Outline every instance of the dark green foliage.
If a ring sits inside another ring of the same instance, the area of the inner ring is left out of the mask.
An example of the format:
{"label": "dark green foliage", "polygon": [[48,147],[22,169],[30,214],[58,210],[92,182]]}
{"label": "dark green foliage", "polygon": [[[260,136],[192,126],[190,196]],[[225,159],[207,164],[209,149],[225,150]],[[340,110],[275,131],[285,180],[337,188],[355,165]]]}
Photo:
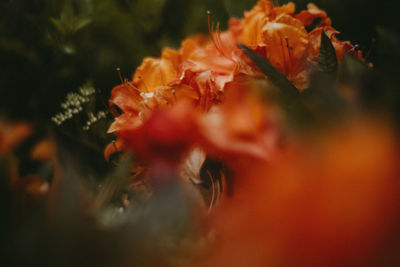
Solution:
{"label": "dark green foliage", "polygon": [[321,31],[321,43],[318,58],[317,57],[318,68],[313,71],[310,78],[310,87],[303,93],[303,98],[308,108],[314,115],[317,121],[320,120],[336,120],[342,117],[347,108],[347,105],[340,93],[338,89],[340,86],[337,80],[338,66],[338,62],[335,49],[330,39],[326,34],[324,30]]}
{"label": "dark green foliage", "polygon": [[326,74],[334,77],[335,79],[338,69],[338,64],[336,54],[336,52],[330,39],[326,34],[324,30],[322,30],[321,35],[321,42],[320,49],[318,57],[318,65],[321,71]]}

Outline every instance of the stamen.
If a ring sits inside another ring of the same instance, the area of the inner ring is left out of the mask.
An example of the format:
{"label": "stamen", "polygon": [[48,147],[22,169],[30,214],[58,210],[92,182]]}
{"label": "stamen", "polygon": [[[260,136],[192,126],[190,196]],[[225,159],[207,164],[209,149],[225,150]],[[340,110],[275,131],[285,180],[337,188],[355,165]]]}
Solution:
{"label": "stamen", "polygon": [[138,88],[133,85],[131,84],[133,83],[128,82],[127,85],[133,89],[137,91],[139,91]]}
{"label": "stamen", "polygon": [[172,89],[171,92],[173,94],[174,98],[175,102],[176,100],[176,93],[175,89]]}
{"label": "stamen", "polygon": [[211,198],[208,211],[211,211],[213,206],[215,205],[214,202],[215,204],[216,196],[215,183],[213,178],[212,175],[208,169],[207,172],[207,173],[210,179],[211,185]]}
{"label": "stamen", "polygon": [[282,39],[283,39],[279,33],[279,37],[282,49],[283,65],[284,70],[284,74],[286,75],[288,74],[288,70],[286,62],[286,55],[285,50],[286,50]]}
{"label": "stamen", "polygon": [[144,111],[146,110],[150,111],[154,110],[148,105],[148,103],[147,99],[143,99],[145,100],[141,101],[142,110]]}
{"label": "stamen", "polygon": [[[219,21],[217,24],[215,29],[214,27],[214,23],[211,24],[210,22],[210,18],[211,12],[209,11],[207,11],[208,23],[208,28],[210,36],[215,47],[220,54],[224,57],[232,61],[233,61],[233,59],[225,53],[220,36],[221,34],[219,27],[220,26]],[[214,29],[217,32],[215,33],[214,34]]]}
{"label": "stamen", "polygon": [[137,88],[130,82],[129,81],[126,77],[124,80],[124,84],[126,87],[127,85],[129,89],[133,89],[132,92],[133,93],[135,94],[137,90],[138,91],[139,91],[138,88]]}
{"label": "stamen", "polygon": [[116,145],[116,141],[114,140],[112,140],[113,147],[114,147],[116,153],[118,150]]}
{"label": "stamen", "polygon": [[285,36],[286,46],[288,50],[289,60],[289,67],[288,65],[289,71],[293,68],[292,67],[293,60],[292,49],[294,48],[290,47],[289,43],[289,39],[288,36]]}
{"label": "stamen", "polygon": [[120,68],[119,67],[117,68],[116,69],[118,73],[118,75],[122,84],[123,83],[125,82],[123,81]]}

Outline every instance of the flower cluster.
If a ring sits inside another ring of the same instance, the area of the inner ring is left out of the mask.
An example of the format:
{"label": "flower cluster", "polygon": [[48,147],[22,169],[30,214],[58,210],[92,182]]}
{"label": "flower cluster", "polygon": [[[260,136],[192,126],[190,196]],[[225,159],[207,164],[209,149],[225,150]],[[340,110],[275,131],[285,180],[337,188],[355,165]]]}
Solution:
{"label": "flower cluster", "polygon": [[[248,103],[245,92],[238,93],[237,100],[244,105],[233,104],[233,109],[243,108],[249,111],[240,110],[234,115],[232,109],[226,112],[222,112],[219,104],[226,98],[235,98],[226,91],[247,91],[243,89],[233,89],[244,85],[242,81],[261,76],[260,72],[236,45],[242,43],[248,46],[266,59],[289,79],[300,91],[307,87],[311,64],[315,64],[319,52],[321,31],[325,31],[333,43],[339,62],[347,52],[361,58],[361,54],[348,42],[341,42],[334,37],[338,32],[330,26],[331,21],[324,12],[311,3],[307,9],[296,15],[294,3],[276,7],[268,0],[260,0],[252,10],[245,13],[243,19],[230,19],[228,31],[221,32],[210,23],[210,13],[209,18],[210,37],[199,35],[184,40],[179,51],[164,47],[160,58],[145,58],[134,74],[131,81],[127,81],[113,89],[109,105],[116,105],[122,110],[122,114],[116,118],[109,130],[120,138],[106,149],[106,157],[115,152],[130,147],[140,154],[144,153],[152,157],[160,153],[148,153],[151,148],[144,148],[147,139],[158,135],[158,143],[163,142],[170,154],[175,141],[185,150],[189,143],[178,130],[185,129],[193,142],[194,136],[215,144],[214,148],[230,142],[231,138],[225,138],[224,133],[228,135],[243,136],[256,127],[267,127],[258,125],[266,119],[257,119],[256,125],[250,125],[254,117],[251,112],[257,112],[254,103]],[[156,111],[174,106],[178,101],[187,103],[175,108],[176,112],[158,112]],[[173,113],[180,116],[157,120],[150,118],[157,113],[161,117]],[[266,152],[254,147],[253,154],[266,156]],[[202,113],[206,118],[197,119],[194,113]],[[228,120],[226,127],[222,127],[221,118]],[[243,142],[243,150],[247,151],[251,148]],[[242,145],[239,141],[237,148],[230,147],[237,150]]]}

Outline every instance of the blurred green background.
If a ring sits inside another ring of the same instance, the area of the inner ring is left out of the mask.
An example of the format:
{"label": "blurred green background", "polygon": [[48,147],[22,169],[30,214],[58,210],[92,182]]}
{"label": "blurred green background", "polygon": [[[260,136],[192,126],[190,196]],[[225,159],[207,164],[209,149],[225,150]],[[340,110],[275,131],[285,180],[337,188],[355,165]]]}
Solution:
{"label": "blurred green background", "polygon": [[[189,35],[198,32],[207,32],[206,10],[211,10],[213,21],[220,21],[224,30],[229,16],[241,17],[244,10],[250,9],[257,1],[253,0],[69,0],[3,0],[0,4],[0,60],[1,64],[0,81],[1,98],[0,103],[1,111],[9,117],[46,121],[60,109],[59,104],[68,92],[76,89],[89,80],[93,82],[95,87],[100,91],[105,102],[112,87],[120,83],[116,70],[119,66],[123,76],[129,78],[145,56],[158,56],[163,45],[177,48],[182,40]],[[315,4],[327,11],[333,22],[333,26],[342,32],[341,38],[358,44],[365,53],[372,47],[370,60],[378,65],[396,65],[397,59],[391,50],[387,46],[396,47],[399,38],[391,33],[399,31],[400,25],[397,21],[397,11],[400,5],[395,1],[329,0],[315,0]],[[388,40],[390,44],[378,51],[379,44],[373,44],[380,31],[390,30]],[[306,7],[307,0],[297,0],[297,12]],[[288,1],[278,1],[282,4]]]}

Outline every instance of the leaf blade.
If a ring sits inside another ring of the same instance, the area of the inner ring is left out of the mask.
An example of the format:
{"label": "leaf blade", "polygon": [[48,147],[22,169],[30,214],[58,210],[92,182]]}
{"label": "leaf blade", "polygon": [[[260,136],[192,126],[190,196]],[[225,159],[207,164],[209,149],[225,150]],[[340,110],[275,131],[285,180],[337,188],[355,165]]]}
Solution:
{"label": "leaf blade", "polygon": [[251,59],[264,75],[266,75],[273,84],[281,90],[284,95],[299,95],[299,91],[287,78],[287,77],[278,70],[269,62],[264,58],[255,53],[255,52],[245,45],[241,44],[238,44],[238,47]]}
{"label": "leaf blade", "polygon": [[330,75],[333,77],[336,77],[338,70],[338,63],[335,49],[330,38],[327,35],[323,29],[321,32],[321,41],[319,53],[318,58],[318,66],[323,73]]}
{"label": "leaf blade", "polygon": [[309,111],[305,106],[299,91],[287,78],[287,77],[278,70],[269,62],[264,58],[255,53],[255,52],[245,45],[239,43],[238,46],[254,63],[260,70],[263,74],[267,76],[270,82],[278,89],[279,99],[284,109],[287,113],[289,119],[293,124],[302,125],[313,120]]}

